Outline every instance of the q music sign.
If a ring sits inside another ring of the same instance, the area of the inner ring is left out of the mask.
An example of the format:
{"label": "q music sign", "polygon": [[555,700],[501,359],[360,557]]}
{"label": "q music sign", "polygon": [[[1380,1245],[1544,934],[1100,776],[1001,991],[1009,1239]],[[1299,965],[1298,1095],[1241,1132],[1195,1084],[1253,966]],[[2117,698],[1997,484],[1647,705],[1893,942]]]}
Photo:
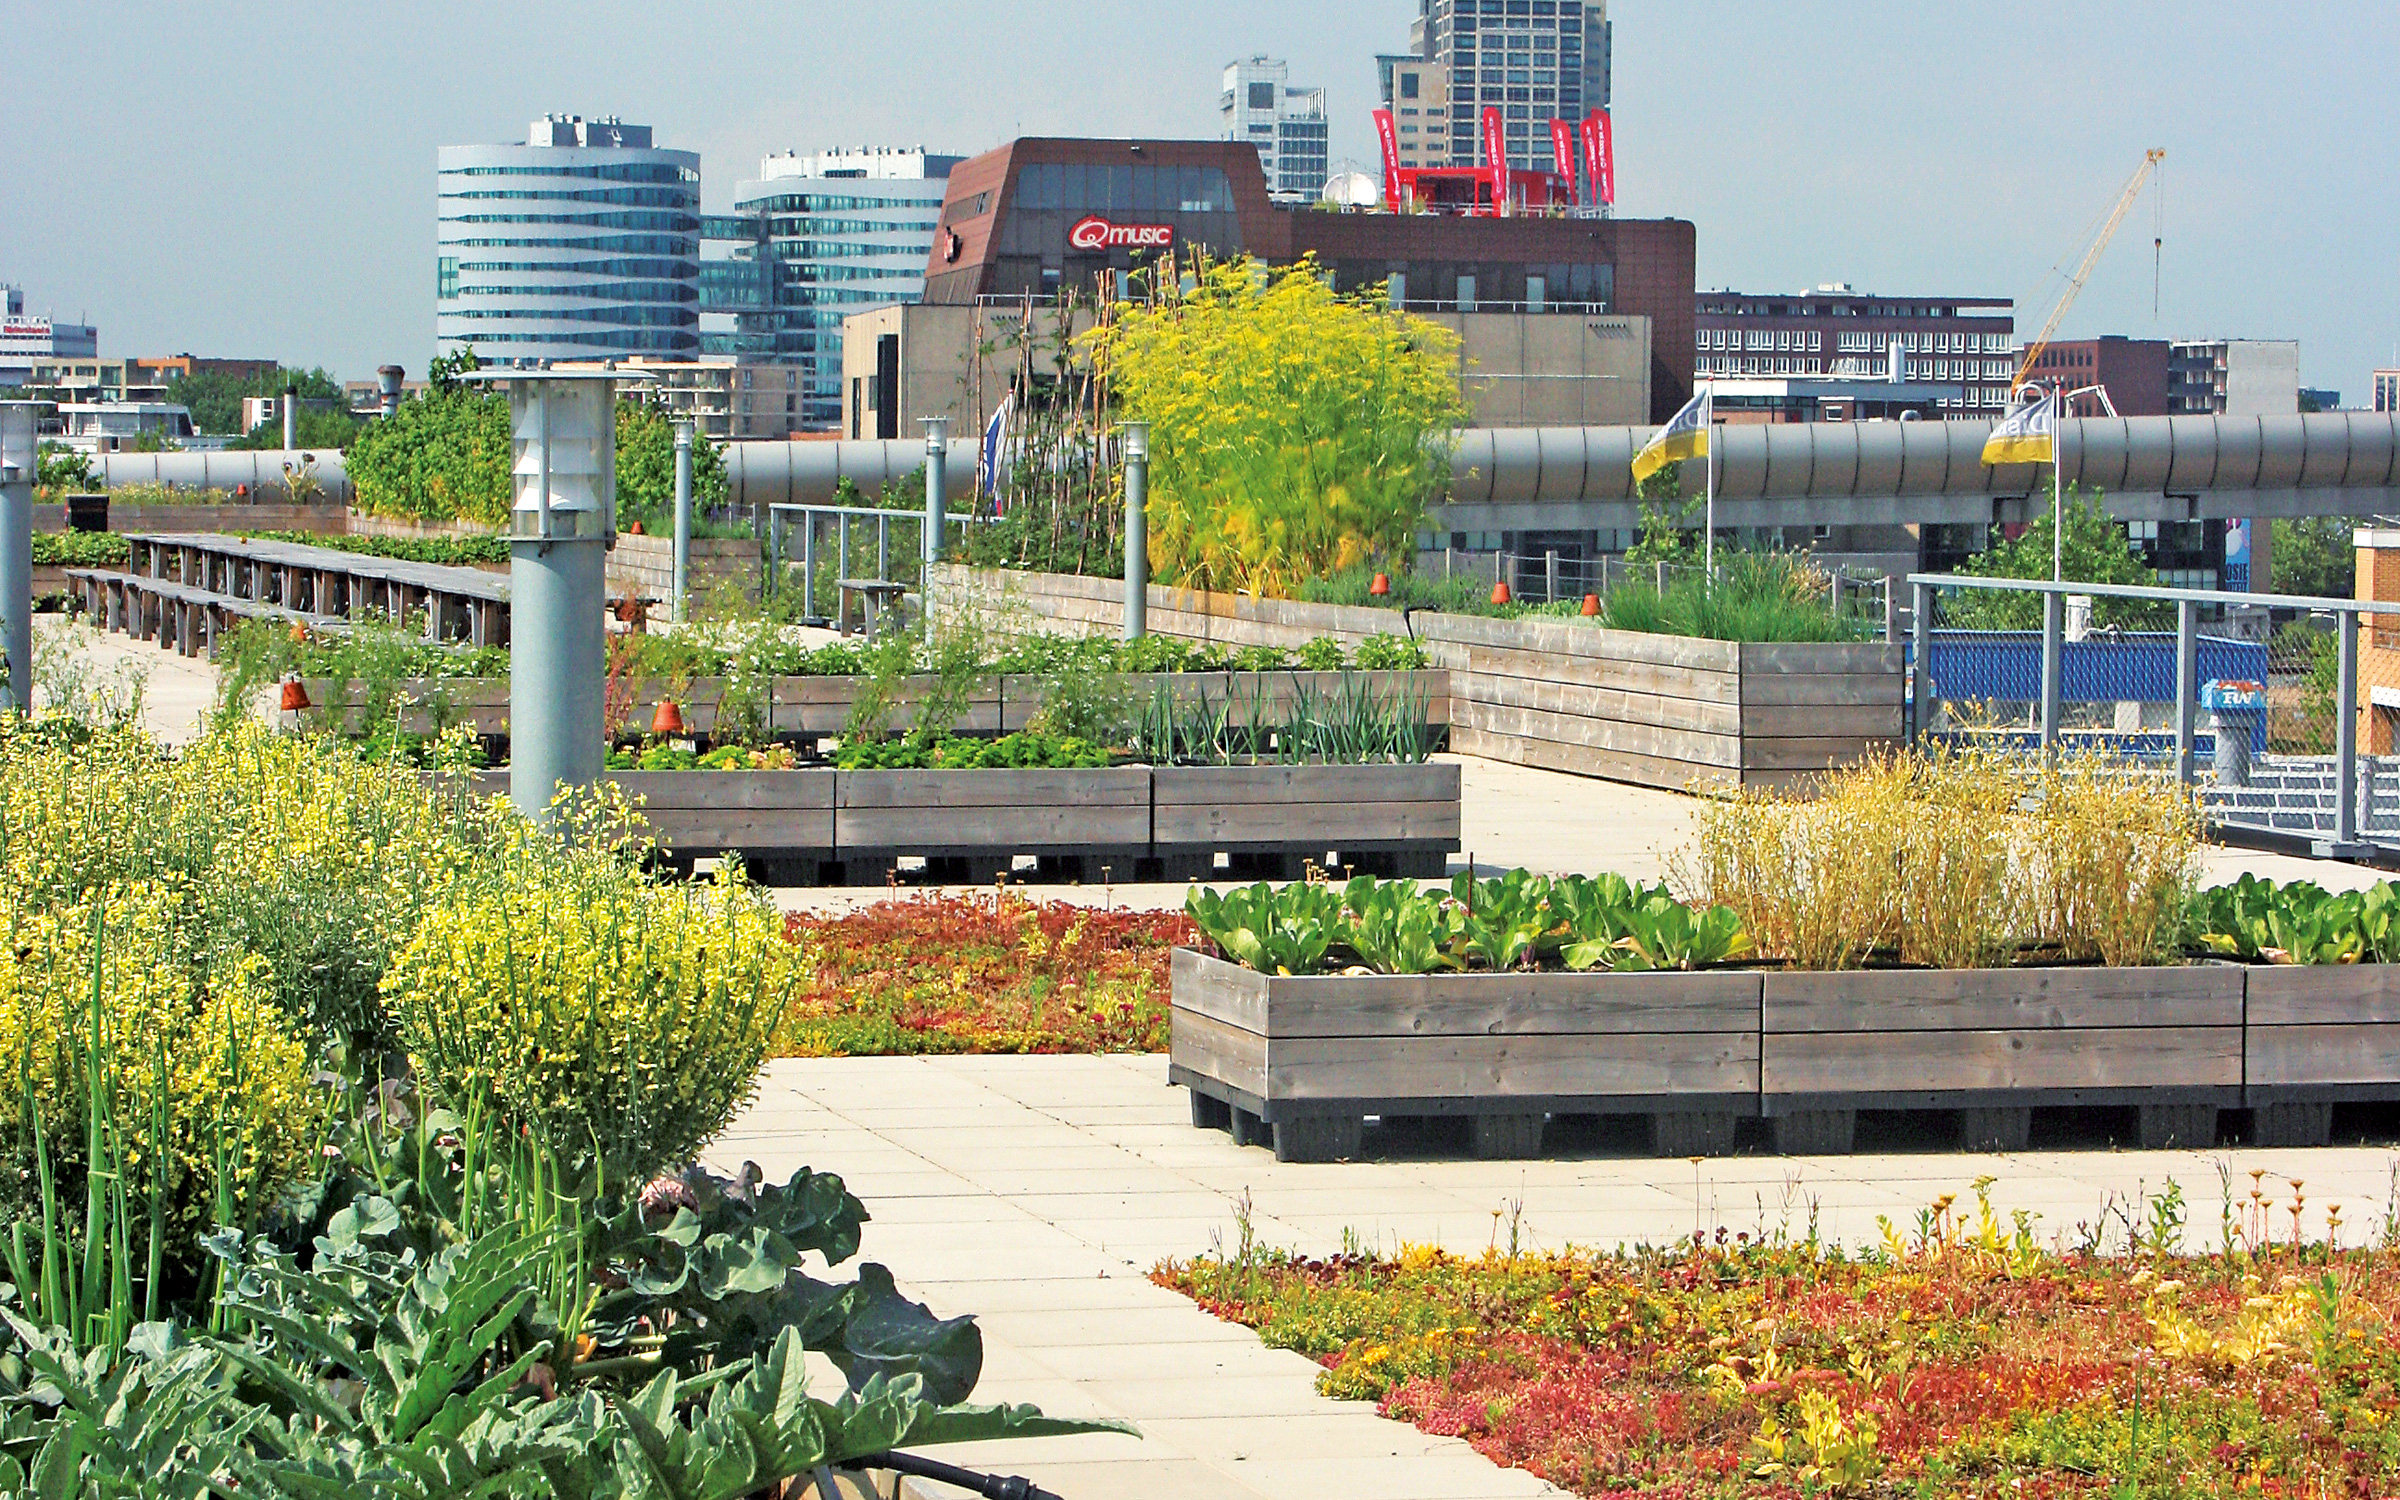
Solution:
{"label": "q music sign", "polygon": [[1073,225],[1067,238],[1070,248],[1081,251],[1103,250],[1117,248],[1164,249],[1172,245],[1174,226],[1162,224],[1117,224],[1095,215],[1085,217]]}

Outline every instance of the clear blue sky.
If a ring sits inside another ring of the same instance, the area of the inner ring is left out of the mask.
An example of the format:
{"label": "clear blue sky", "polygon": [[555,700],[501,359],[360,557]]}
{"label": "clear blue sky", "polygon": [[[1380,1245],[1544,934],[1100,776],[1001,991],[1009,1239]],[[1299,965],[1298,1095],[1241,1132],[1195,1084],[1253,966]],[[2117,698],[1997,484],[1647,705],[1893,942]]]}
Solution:
{"label": "clear blue sky", "polygon": [[[1372,162],[1373,53],[1403,47],[1414,0],[1228,0],[1166,5],[1074,0],[680,5],[584,3],[23,7],[11,17],[0,107],[0,278],[26,287],[29,311],[98,322],[104,353],[272,356],[358,378],[395,357],[416,375],[433,350],[434,154],[439,145],[515,138],[543,111],[620,114],[701,155],[712,208],[771,151],[876,142],[975,153],[1018,133],[1212,136],[1222,64],[1259,51],[1289,59],[1296,81],[1328,88],[1335,156]],[[2327,0],[2296,6],[2123,0],[2073,7],[1613,0],[1621,212],[1695,221],[1701,284],[1784,290],[1836,279],[1887,292],[2013,295],[2026,331],[2048,306],[2052,278],[2150,145],[2168,150],[2160,316],[2152,318],[2151,204],[2138,207],[2063,329],[2069,335],[2298,337],[2304,384],[2335,387],[2353,404],[2400,341],[2400,11],[2388,0]]]}

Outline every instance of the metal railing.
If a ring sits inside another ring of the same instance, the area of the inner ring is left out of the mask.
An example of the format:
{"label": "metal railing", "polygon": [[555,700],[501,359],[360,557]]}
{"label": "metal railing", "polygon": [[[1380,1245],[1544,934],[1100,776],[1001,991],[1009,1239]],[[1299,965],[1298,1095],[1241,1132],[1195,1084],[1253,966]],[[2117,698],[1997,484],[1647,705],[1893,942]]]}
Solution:
{"label": "metal railing", "polygon": [[[801,616],[806,623],[824,620],[817,609],[820,567],[829,560],[833,565],[831,583],[856,582],[915,584],[922,580],[922,538],[927,514],[921,509],[902,510],[803,503],[774,503],[767,507],[765,592],[771,596],[781,588],[787,566],[789,531],[797,521],[802,595]],[[864,572],[863,538],[870,522],[874,540],[872,577]],[[987,518],[949,512],[942,517],[945,534],[951,525],[966,526]],[[893,535],[897,526],[903,543],[899,555],[902,576],[894,576]],[[829,530],[832,552],[824,555],[819,545]]]}
{"label": "metal railing", "polygon": [[[1443,548],[1417,552],[1416,571],[1424,578],[1474,577],[1487,585],[1507,580],[1513,598],[1530,605],[1580,601],[1587,593],[1605,598],[1618,588],[1639,584],[1664,593],[1676,580],[1701,578],[1705,571],[1701,565],[1630,561],[1625,556],[1571,557],[1550,549],[1540,553],[1491,552]],[[1827,579],[1828,605],[1838,614],[1857,614],[1880,622],[1890,617],[1894,575],[1860,575],[1837,567],[1821,568]]]}
{"label": "metal railing", "polygon": [[[2154,761],[2200,791],[2212,817],[2227,828],[2306,836],[2318,853],[2351,858],[2400,844],[2400,802],[2380,806],[2376,790],[2400,723],[2400,602],[1911,573],[1909,706],[1914,735],[2021,739],[2047,753],[2074,742]],[[2204,775],[2200,756],[2205,738],[2210,762]],[[2204,634],[2204,615],[2219,628]]]}

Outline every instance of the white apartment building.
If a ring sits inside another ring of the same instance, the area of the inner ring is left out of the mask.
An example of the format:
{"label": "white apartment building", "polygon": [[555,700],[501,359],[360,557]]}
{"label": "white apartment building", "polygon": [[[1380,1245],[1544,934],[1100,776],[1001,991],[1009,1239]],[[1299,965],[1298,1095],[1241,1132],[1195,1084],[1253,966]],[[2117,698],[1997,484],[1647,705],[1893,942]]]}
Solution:
{"label": "white apartment building", "polygon": [[2168,379],[2168,410],[2169,414],[2288,415],[2298,411],[2298,341],[2227,340],[2176,342],[2171,346]]}
{"label": "white apartment building", "polygon": [[1257,147],[1271,197],[1284,202],[1314,200],[1321,192],[1329,175],[1329,144],[1325,90],[1291,88],[1286,61],[1256,56],[1226,65],[1220,103],[1224,140],[1249,142]]}

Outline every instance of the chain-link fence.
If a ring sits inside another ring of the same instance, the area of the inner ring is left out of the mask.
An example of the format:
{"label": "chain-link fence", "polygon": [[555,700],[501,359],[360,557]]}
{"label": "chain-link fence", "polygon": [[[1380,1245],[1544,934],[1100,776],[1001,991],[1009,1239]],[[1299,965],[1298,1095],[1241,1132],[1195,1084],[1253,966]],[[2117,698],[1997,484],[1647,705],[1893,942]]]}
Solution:
{"label": "chain-link fence", "polygon": [[2142,760],[2197,784],[2213,817],[2225,826],[2286,835],[2355,854],[2370,842],[2400,847],[2400,745],[2400,603],[1912,574],[1909,666],[1912,721],[1917,734],[2026,748],[2094,748]]}

